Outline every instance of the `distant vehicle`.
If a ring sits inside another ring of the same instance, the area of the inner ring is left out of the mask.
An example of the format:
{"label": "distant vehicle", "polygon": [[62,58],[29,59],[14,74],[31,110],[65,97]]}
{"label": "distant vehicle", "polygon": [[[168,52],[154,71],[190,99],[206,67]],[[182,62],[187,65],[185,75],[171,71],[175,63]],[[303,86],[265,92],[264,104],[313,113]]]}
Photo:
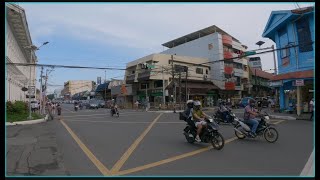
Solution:
{"label": "distant vehicle", "polygon": [[240,107],[246,107],[247,106],[250,99],[254,100],[254,98],[250,97],[246,97],[242,98],[239,104]]}
{"label": "distant vehicle", "polygon": [[262,102],[262,106],[263,108],[268,107],[269,101],[268,103],[268,98],[264,97],[257,97],[255,98],[256,102],[261,101]]}
{"label": "distant vehicle", "polygon": [[34,106],[37,111],[39,108],[40,108],[38,102],[39,101],[31,101],[31,107],[33,107]]}
{"label": "distant vehicle", "polygon": [[104,108],[105,106],[105,101],[103,100],[99,100],[98,103],[99,103],[98,106],[100,108]]}
{"label": "distant vehicle", "polygon": [[99,107],[99,102],[96,100],[90,100],[88,104],[86,104],[86,108],[89,109],[98,109]]}

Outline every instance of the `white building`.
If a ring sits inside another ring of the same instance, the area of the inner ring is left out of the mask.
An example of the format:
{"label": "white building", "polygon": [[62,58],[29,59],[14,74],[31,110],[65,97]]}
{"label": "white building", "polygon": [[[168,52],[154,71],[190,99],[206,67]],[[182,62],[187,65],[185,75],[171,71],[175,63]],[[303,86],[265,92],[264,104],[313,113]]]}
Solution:
{"label": "white building", "polygon": [[[247,47],[241,44],[240,41],[225,32],[217,26],[214,25],[184,36],[162,44],[164,47],[170,48],[160,53],[164,54],[168,54],[180,56],[187,56],[205,58],[213,62],[209,64],[211,69],[210,77],[211,81],[217,86],[219,87],[221,95],[232,96],[240,96],[245,94],[249,91],[247,84],[249,80],[248,60],[244,58],[237,58],[241,53],[245,51]],[[236,58],[231,60],[229,58]]]}
{"label": "white building", "polygon": [[[6,3],[6,16],[5,23],[6,27],[5,31],[6,37],[6,45],[5,50],[7,63],[37,63],[37,58],[33,51],[32,55],[30,50],[24,47],[32,45],[32,42],[24,9],[14,4]],[[22,87],[28,87],[30,80],[30,71],[31,73],[31,84],[35,86],[36,80],[36,66],[28,67],[22,66],[6,65],[6,101],[11,101],[20,100],[25,101],[27,100],[25,95],[27,92],[22,91]]]}

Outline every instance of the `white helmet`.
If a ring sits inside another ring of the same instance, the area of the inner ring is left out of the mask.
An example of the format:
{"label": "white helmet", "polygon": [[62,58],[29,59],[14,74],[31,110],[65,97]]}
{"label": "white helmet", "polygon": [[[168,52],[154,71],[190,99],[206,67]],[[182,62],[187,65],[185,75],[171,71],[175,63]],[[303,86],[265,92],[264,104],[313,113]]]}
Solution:
{"label": "white helmet", "polygon": [[197,106],[201,106],[201,102],[197,100],[198,101],[194,101],[194,105]]}
{"label": "white helmet", "polygon": [[195,102],[192,100],[188,100],[186,104],[189,104]]}

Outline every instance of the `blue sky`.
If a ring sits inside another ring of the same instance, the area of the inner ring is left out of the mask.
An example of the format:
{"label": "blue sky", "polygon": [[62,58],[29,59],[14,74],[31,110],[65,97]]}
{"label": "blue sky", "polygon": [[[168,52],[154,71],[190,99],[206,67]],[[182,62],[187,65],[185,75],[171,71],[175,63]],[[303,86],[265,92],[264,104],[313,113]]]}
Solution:
{"label": "blue sky", "polygon": [[[153,53],[158,53],[165,50],[160,44],[212,25],[216,25],[238,39],[250,49],[257,49],[256,41],[262,40],[266,42],[263,47],[271,47],[273,41],[260,37],[272,10],[282,10],[295,9],[297,5],[293,3],[205,3],[201,4],[193,3],[189,4],[175,3],[86,3],[17,3],[26,10],[28,24],[34,45],[40,46],[42,42],[49,41],[47,45],[42,47],[37,53],[39,64],[53,64],[87,66],[113,67],[124,68],[126,63]],[[104,79],[105,74],[103,70],[75,69],[54,69],[49,78],[49,84],[60,85],[69,80],[91,80],[96,81],[98,75]],[[270,54],[261,55],[263,69],[273,69],[273,57],[271,52]],[[107,79],[113,78],[122,79],[125,71],[107,70]],[[299,3],[300,7],[314,5],[311,3]],[[58,87],[49,87],[51,92]],[[40,68],[36,77],[40,76]]]}

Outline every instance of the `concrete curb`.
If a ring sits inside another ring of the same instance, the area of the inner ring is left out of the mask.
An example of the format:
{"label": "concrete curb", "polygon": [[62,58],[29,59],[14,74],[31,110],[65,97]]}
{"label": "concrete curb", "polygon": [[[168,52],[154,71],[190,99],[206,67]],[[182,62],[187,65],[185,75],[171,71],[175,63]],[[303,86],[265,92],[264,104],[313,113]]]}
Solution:
{"label": "concrete curb", "polygon": [[6,126],[19,125],[24,125],[35,124],[39,123],[46,122],[48,118],[48,115],[46,115],[46,117],[42,119],[32,120],[25,121],[11,122],[13,123],[9,122],[6,122]]}
{"label": "concrete curb", "polygon": [[[171,111],[146,111],[148,112],[152,112],[165,113],[174,113],[173,110],[169,110]],[[176,113],[183,112],[183,110],[176,110]]]}
{"label": "concrete curb", "polygon": [[315,172],[314,165],[315,165],[314,160],[314,150],[313,150],[305,166],[300,175],[300,176],[304,176],[313,177],[315,176]]}
{"label": "concrete curb", "polygon": [[276,119],[289,120],[296,120],[296,118],[294,117],[288,116],[284,116],[270,115],[271,118]]}

